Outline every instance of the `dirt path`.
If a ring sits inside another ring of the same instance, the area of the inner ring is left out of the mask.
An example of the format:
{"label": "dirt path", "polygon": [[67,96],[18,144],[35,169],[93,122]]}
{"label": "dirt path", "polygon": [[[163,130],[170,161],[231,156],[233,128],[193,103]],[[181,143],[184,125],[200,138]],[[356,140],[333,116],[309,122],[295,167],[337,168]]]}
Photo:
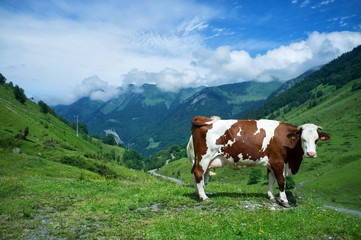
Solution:
{"label": "dirt path", "polygon": [[336,210],[337,211],[343,212],[356,215],[361,218],[361,211],[353,210],[340,207],[337,207],[329,205],[324,205],[325,207]]}
{"label": "dirt path", "polygon": [[155,172],[157,170],[155,169],[151,170],[149,170],[149,173],[153,174],[153,175],[167,179],[175,182],[182,185],[186,185],[187,184],[177,179],[162,175]]}

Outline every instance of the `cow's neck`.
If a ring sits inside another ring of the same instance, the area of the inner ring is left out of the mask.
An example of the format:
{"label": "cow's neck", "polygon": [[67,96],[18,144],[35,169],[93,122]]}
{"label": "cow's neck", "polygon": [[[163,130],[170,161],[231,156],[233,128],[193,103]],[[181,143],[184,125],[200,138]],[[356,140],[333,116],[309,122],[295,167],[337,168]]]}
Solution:
{"label": "cow's neck", "polygon": [[296,148],[290,149],[288,150],[286,160],[285,162],[288,163],[290,168],[293,175],[297,173],[299,169],[302,162],[303,158],[304,151],[302,150],[301,141],[299,140],[295,147]]}

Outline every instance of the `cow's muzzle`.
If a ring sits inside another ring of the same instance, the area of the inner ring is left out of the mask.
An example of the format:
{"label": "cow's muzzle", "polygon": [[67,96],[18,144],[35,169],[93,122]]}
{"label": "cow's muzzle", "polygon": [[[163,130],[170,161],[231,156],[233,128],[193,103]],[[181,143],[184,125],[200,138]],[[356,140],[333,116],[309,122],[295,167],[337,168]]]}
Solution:
{"label": "cow's muzzle", "polygon": [[316,158],[317,154],[316,152],[307,152],[306,157],[309,158]]}

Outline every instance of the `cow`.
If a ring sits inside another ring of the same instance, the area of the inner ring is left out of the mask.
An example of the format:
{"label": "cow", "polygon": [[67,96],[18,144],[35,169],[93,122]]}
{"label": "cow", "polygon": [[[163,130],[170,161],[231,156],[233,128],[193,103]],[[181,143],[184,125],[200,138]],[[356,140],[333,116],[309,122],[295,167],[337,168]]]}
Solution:
{"label": "cow", "polygon": [[202,116],[197,116],[192,119],[192,135],[189,141],[187,149],[188,156],[193,162],[193,166],[191,172],[194,178],[194,182],[196,193],[201,200],[205,201],[209,200],[204,190],[204,186],[209,182],[210,169],[214,169],[219,168],[225,165],[233,169],[238,170],[243,168],[259,166],[267,168],[269,181],[268,188],[268,196],[272,202],[277,202],[273,191],[273,186],[276,179],[278,184],[280,195],[280,204],[285,207],[290,207],[285,192],[285,177],[289,175],[293,175],[297,173],[300,167],[303,158],[316,158],[316,144],[318,140],[328,140],[331,138],[329,134],[319,131],[322,127],[312,124],[305,124],[298,127],[281,121],[261,119],[259,120],[223,120],[218,117],[214,117],[210,118]]}

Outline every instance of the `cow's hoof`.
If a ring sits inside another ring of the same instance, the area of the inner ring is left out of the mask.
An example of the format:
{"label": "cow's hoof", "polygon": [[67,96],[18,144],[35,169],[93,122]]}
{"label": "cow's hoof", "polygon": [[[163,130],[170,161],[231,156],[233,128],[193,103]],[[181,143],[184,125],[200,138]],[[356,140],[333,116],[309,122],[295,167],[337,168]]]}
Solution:
{"label": "cow's hoof", "polygon": [[288,202],[281,202],[283,201],[280,202],[281,206],[282,206],[286,208],[291,208],[291,207]]}
{"label": "cow's hoof", "polygon": [[277,203],[277,200],[274,198],[270,198],[271,202],[273,203]]}
{"label": "cow's hoof", "polygon": [[208,198],[206,198],[201,200],[204,202],[210,202],[212,201]]}

